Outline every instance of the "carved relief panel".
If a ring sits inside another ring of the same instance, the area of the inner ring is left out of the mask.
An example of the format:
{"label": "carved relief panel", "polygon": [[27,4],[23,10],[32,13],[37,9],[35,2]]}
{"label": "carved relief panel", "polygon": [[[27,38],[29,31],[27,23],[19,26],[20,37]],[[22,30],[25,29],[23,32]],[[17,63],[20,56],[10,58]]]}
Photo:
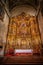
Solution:
{"label": "carved relief panel", "polygon": [[23,12],[21,14],[11,18],[10,20],[9,29],[7,41],[8,44],[9,42],[10,47],[20,49],[25,49],[34,48],[35,44],[36,46],[39,45],[40,41],[41,41],[38,28],[37,25],[36,17],[34,16],[30,16],[30,15]]}

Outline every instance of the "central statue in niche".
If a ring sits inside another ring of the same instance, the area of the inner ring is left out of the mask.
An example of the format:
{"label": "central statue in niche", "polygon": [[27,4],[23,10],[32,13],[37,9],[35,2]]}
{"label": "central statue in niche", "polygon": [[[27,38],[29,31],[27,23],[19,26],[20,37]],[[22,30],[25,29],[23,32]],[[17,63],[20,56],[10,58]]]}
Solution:
{"label": "central statue in niche", "polygon": [[8,34],[7,39],[7,50],[8,48],[21,49],[35,49],[39,48],[39,44],[41,43],[40,34],[39,35],[38,25],[36,19],[36,17],[34,16],[30,16],[32,15],[27,14],[24,12],[20,13],[22,14],[16,15],[16,16],[11,18],[10,21]]}

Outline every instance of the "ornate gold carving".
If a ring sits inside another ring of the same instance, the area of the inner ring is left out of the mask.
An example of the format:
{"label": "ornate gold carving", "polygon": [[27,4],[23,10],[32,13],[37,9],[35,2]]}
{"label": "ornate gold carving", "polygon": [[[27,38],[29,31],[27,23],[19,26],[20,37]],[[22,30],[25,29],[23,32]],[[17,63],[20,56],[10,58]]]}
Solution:
{"label": "ornate gold carving", "polygon": [[25,49],[34,48],[36,46],[37,48],[37,44],[38,46],[40,42],[40,38],[39,31],[37,25],[36,17],[34,16],[30,16],[30,15],[23,12],[24,13],[22,13],[19,15],[12,18],[11,18],[9,27],[8,38],[7,40],[9,41],[7,41],[12,47],[17,48]]}

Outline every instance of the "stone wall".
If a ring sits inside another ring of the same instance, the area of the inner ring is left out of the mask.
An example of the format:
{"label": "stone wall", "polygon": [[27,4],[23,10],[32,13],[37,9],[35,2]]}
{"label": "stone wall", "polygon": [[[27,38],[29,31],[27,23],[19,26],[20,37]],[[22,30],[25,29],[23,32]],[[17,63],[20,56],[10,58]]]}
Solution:
{"label": "stone wall", "polygon": [[0,20],[0,44],[1,46],[2,44],[3,48],[0,52],[0,55],[3,55],[4,50],[4,45],[6,44],[6,39],[8,27],[9,18],[6,12],[5,12],[3,21]]}
{"label": "stone wall", "polygon": [[41,38],[43,44],[43,17],[41,13],[40,11],[38,19],[39,27],[41,35]]}

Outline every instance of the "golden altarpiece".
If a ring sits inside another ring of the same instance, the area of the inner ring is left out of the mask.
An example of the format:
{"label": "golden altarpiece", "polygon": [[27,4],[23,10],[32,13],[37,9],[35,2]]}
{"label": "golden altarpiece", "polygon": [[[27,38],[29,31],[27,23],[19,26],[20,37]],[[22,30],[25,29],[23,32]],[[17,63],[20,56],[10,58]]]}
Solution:
{"label": "golden altarpiece", "polygon": [[40,34],[37,21],[36,22],[36,17],[25,13],[26,12],[22,12],[22,13],[18,15],[11,18],[10,19],[9,27],[7,39],[7,45],[6,49],[8,50],[9,48],[18,49],[34,49],[32,50],[36,49],[37,51],[40,47],[41,40],[40,35]]}

